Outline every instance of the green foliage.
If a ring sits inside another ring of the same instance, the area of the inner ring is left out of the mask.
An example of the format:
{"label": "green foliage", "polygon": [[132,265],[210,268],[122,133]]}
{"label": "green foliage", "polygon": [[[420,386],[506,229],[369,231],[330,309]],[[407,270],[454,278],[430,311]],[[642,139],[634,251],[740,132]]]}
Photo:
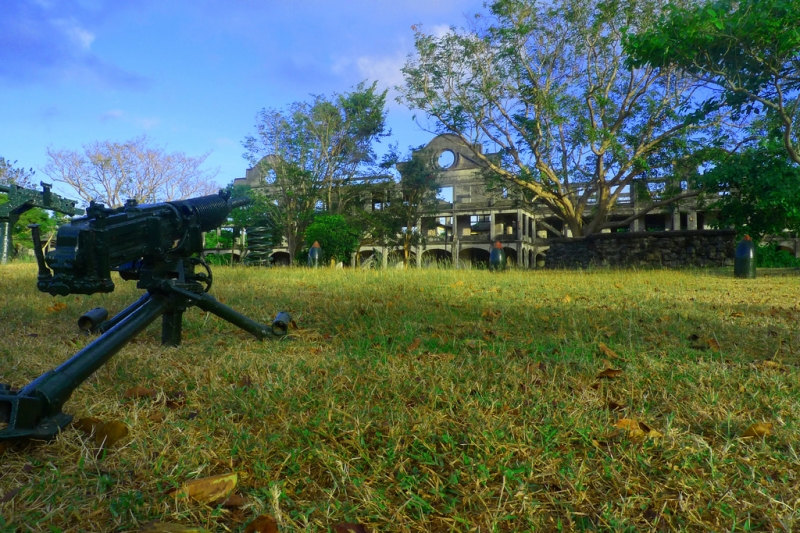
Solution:
{"label": "green foliage", "polygon": [[797,57],[800,53],[800,0],[717,0],[712,2],[681,4],[673,3],[654,26],[626,36],[625,47],[630,56],[630,64],[637,66],[650,65],[661,68],[677,67],[722,90],[719,96],[711,97],[706,103],[709,109],[729,106],[740,114],[765,112],[772,117],[785,148],[794,162],[800,164],[798,151],[798,92],[800,88]]}
{"label": "green foliage", "polygon": [[385,169],[396,167],[400,174],[399,184],[385,191],[388,200],[380,211],[373,213],[373,222],[372,235],[376,242],[386,246],[399,247],[403,252],[404,265],[408,266],[412,247],[425,244],[425,233],[421,223],[423,218],[438,211],[439,203],[437,196],[440,190],[437,181],[438,170],[433,161],[433,155],[422,146],[411,150],[405,160],[401,162],[398,152],[393,147],[384,158],[382,165]]}
{"label": "green foliage", "polygon": [[795,257],[794,254],[784,249],[780,249],[776,243],[768,243],[757,248],[755,256],[756,260],[756,266],[760,268],[800,268],[800,258]]}
{"label": "green foliage", "polygon": [[765,235],[779,235],[785,231],[800,232],[800,166],[789,159],[784,151],[773,144],[768,143],[758,147],[748,149],[740,153],[729,155],[718,161],[712,169],[699,176],[699,182],[711,199],[708,209],[719,209],[716,224],[721,227],[734,226],[740,234],[748,234],[758,241]]}
{"label": "green foliage", "polygon": [[351,255],[358,249],[360,242],[360,231],[350,226],[342,215],[318,215],[305,231],[306,244],[310,247],[316,240],[320,245],[324,262],[328,262],[332,259],[349,264]]}
{"label": "green foliage", "polygon": [[232,229],[228,228],[219,228],[219,234],[215,231],[209,232],[205,234],[205,248],[209,249],[212,248],[228,249],[232,248],[234,240],[234,233]]}
{"label": "green foliage", "polygon": [[257,116],[256,135],[247,136],[243,144],[247,151],[246,156],[261,175],[268,217],[285,238],[290,256],[294,257],[302,243],[306,228],[320,210],[341,215],[357,198],[346,185],[372,168],[375,162],[374,144],[387,135],[385,131],[385,105],[386,91],[378,92],[376,82],[368,86],[362,82],[351,92],[328,97],[316,95],[311,102],[294,102],[286,110],[263,109]]}

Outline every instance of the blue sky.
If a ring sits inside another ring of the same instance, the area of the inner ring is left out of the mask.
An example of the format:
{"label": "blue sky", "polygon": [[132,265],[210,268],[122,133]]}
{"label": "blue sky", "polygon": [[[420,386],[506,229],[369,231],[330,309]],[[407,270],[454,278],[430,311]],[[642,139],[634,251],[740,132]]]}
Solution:
{"label": "blue sky", "polygon": [[[399,70],[413,47],[412,25],[421,23],[425,33],[437,33],[452,25],[468,25],[467,16],[482,11],[482,0],[353,0],[336,2],[319,0],[0,0],[0,156],[18,161],[17,166],[36,169],[45,166],[47,148],[76,150],[93,141],[124,141],[146,133],[156,145],[195,156],[211,151],[204,168],[218,168],[220,185],[243,176],[247,165],[240,142],[254,130],[255,115],[261,108],[283,108],[292,102],[308,100],[310,95],[346,92],[362,80],[377,81],[381,88],[391,88],[403,81]],[[414,124],[411,112],[393,101],[391,90],[387,121],[401,150],[427,142],[432,136]]]}

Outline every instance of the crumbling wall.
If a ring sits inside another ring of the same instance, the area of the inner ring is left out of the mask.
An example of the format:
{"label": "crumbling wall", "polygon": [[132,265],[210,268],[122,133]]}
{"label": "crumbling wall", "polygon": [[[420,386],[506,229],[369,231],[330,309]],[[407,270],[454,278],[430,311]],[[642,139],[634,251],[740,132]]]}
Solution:
{"label": "crumbling wall", "polygon": [[698,267],[721,266],[729,266],[733,264],[736,236],[734,230],[700,230],[694,231],[629,232],[598,234],[582,238],[566,239],[551,239],[549,249],[546,253],[545,268],[587,268],[591,266],[632,267],[657,268],[662,267],[675,268],[691,266]]}

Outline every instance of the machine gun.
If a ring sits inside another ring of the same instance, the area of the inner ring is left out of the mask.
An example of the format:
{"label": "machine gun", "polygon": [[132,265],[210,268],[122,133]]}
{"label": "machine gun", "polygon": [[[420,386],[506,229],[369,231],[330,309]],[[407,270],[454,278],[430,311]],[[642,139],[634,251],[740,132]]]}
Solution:
{"label": "machine gun", "polygon": [[134,337],[160,316],[162,320],[161,339],[163,345],[176,346],[181,343],[182,313],[192,305],[214,314],[261,339],[282,337],[286,334],[291,318],[288,313],[279,313],[270,326],[259,323],[222,304],[207,293],[212,283],[211,268],[195,255],[202,251],[202,234],[221,225],[232,210],[249,202],[248,198],[232,199],[221,191],[217,194],[185,200],[143,205],[130,201],[123,207],[112,209],[91,202],[84,218],[76,219],[58,230],[55,249],[43,255],[37,226],[31,227],[37,252],[39,290],[53,295],[88,294],[114,291],[111,271],[117,271],[123,280],[137,280],[137,287],[148,291],[141,298],[109,320],[104,320],[108,313],[99,307],[83,316],[81,326],[99,331],[103,334],[55,369],[42,375],[18,391],[12,392],[8,385],[0,385],[0,421],[8,425],[0,431],[0,441],[25,438],[51,439],[72,420],[72,416],[62,413],[62,407],[76,388]]}
{"label": "machine gun", "polygon": [[41,182],[42,192],[13,185],[0,185],[0,193],[7,193],[7,202],[0,204],[0,264],[7,264],[12,247],[11,236],[11,230],[18,220],[21,214],[36,207],[58,212],[68,215],[82,215],[84,211],[75,207],[75,201],[66,199],[59,196],[51,191],[52,185]]}

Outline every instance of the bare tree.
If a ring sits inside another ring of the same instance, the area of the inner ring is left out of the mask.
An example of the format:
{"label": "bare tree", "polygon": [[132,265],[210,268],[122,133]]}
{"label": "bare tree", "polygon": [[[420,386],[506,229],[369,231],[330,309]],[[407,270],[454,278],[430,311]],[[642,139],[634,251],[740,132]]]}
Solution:
{"label": "bare tree", "polygon": [[111,207],[121,206],[129,198],[143,203],[175,200],[214,192],[220,187],[213,181],[217,174],[217,170],[205,170],[200,168],[209,154],[192,157],[180,152],[167,153],[163,147],[151,146],[147,136],[141,136],[122,143],[108,141],[98,141],[84,146],[82,152],[47,148],[48,163],[40,170],[52,180],[72,187],[83,200],[101,202]]}

